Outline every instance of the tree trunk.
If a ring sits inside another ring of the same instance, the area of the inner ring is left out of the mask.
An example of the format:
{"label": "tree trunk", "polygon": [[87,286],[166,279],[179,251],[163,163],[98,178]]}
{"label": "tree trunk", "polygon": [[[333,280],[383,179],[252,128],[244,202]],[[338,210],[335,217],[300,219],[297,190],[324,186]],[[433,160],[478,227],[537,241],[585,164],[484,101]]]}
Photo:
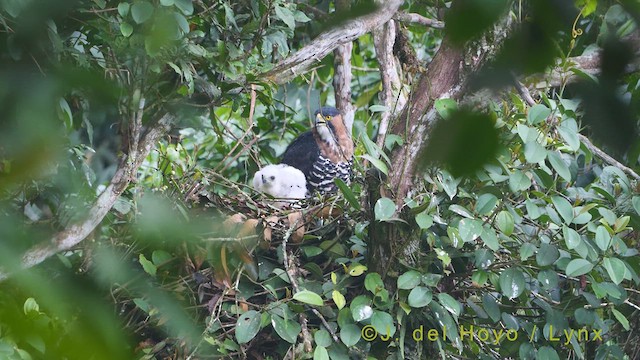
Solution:
{"label": "tree trunk", "polygon": [[[373,221],[369,230],[368,262],[370,271],[379,272],[384,279],[386,274],[398,272],[401,268],[399,258],[410,264],[415,264],[415,254],[418,254],[420,232],[413,219],[404,209],[405,199],[412,196],[412,190],[419,185],[415,182],[418,165],[418,155],[428,142],[432,130],[439,119],[434,106],[437,100],[446,98],[458,100],[465,94],[467,81],[470,75],[479,70],[497,51],[511,29],[509,18],[505,16],[501,22],[483,38],[461,47],[454,46],[448,38],[443,39],[442,44],[425,72],[420,76],[403,109],[391,122],[390,132],[404,138],[404,144],[391,153],[391,165],[388,182],[398,209],[399,217],[407,221],[409,225],[401,222],[385,223]],[[369,199],[371,210],[380,195],[380,191],[370,186],[376,186],[375,178],[369,178],[368,183],[370,187]],[[388,283],[390,291],[395,287],[395,283]]]}

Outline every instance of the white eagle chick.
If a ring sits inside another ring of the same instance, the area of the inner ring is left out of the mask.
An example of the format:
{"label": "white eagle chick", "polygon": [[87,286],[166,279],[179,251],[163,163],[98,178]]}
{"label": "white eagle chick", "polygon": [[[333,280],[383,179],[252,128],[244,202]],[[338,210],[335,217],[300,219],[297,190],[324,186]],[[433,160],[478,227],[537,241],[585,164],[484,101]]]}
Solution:
{"label": "white eagle chick", "polygon": [[[279,164],[275,165],[267,165],[255,173],[253,180],[253,186],[255,190],[268,194],[277,199],[304,199],[307,193],[306,180],[305,176],[300,170],[285,164]],[[292,202],[283,201],[274,203],[274,206],[281,207]]]}

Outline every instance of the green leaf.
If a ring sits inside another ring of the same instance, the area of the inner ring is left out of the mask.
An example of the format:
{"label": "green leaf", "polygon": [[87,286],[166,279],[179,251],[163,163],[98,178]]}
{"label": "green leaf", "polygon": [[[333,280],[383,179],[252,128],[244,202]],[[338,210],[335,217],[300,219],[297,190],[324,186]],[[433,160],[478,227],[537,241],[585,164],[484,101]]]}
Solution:
{"label": "green leaf", "polygon": [[574,249],[580,245],[582,241],[582,240],[579,234],[574,230],[565,225],[563,225],[563,236],[565,240],[565,244],[569,250]]}
{"label": "green leaf", "polygon": [[286,320],[279,316],[272,313],[271,318],[271,323],[277,334],[284,340],[292,344],[295,343],[298,335],[301,331],[301,327],[299,323],[295,321],[291,320]]}
{"label": "green leaf", "polygon": [[137,307],[143,311],[148,314],[151,310],[152,309],[150,304],[145,300],[142,298],[134,298],[133,301]]}
{"label": "green leaf", "polygon": [[394,336],[396,329],[393,320],[392,316],[388,313],[378,310],[374,310],[373,316],[371,318],[371,324],[375,329],[379,335],[384,336]]}
{"label": "green leaf", "polygon": [[358,211],[362,208],[361,207],[360,204],[352,190],[342,179],[336,177],[334,180],[335,183],[351,206]]}
{"label": "green leaf", "polygon": [[[190,27],[188,22],[186,18],[181,14],[177,12],[173,14],[174,18],[180,29],[182,35],[188,34],[190,31]],[[205,50],[202,56],[206,56],[207,52]]]}
{"label": "green leaf", "polygon": [[192,2],[192,0],[174,0],[176,6],[184,15],[188,16],[193,14],[194,8]]}
{"label": "green leaf", "polygon": [[472,281],[474,286],[481,287],[485,285],[488,279],[488,275],[486,271],[482,270],[477,270],[473,272],[472,277]]}
{"label": "green leaf", "polygon": [[139,262],[142,266],[145,272],[153,276],[155,276],[157,271],[157,267],[142,254],[140,254],[139,257]]}
{"label": "green leaf", "polygon": [[503,312],[501,316],[501,318],[506,328],[512,330],[518,331],[520,327],[517,318],[514,316],[505,312]]}
{"label": "green leaf", "polygon": [[438,299],[441,305],[457,318],[461,315],[462,311],[462,305],[458,301],[448,294],[444,293],[438,293]]}
{"label": "green leaf", "polygon": [[609,247],[611,243],[611,236],[607,229],[603,226],[601,225],[597,227],[595,236],[595,240],[596,244],[602,251],[606,251]]}
{"label": "green leaf", "polygon": [[616,234],[626,229],[626,228],[630,221],[630,217],[628,216],[623,216],[615,220],[614,224],[613,229]]}
{"label": "green leaf", "polygon": [[518,193],[527,190],[532,184],[532,183],[528,176],[523,172],[519,170],[515,170],[509,177],[509,184],[510,190],[514,193]]}
{"label": "green leaf", "polygon": [[537,249],[536,246],[530,243],[524,243],[520,248],[520,257],[522,261],[526,260],[527,259],[533,255]]}
{"label": "green leaf", "polygon": [[567,266],[565,271],[567,276],[573,277],[582,275],[588,273],[593,269],[594,265],[590,262],[584,259],[575,259],[570,261]]}
{"label": "green leaf", "polygon": [[547,346],[542,346],[544,347],[539,348],[536,356],[536,360],[558,360],[560,359],[555,349],[551,347]]}
{"label": "green leaf", "polygon": [[275,8],[275,13],[277,17],[281,20],[291,29],[295,29],[295,19],[293,14],[288,8],[281,6],[276,5]]}
{"label": "green leaf", "polygon": [[570,224],[574,217],[572,205],[564,197],[558,196],[552,196],[552,202],[556,209],[563,219],[566,224]]}
{"label": "green leaf", "polygon": [[542,243],[540,247],[536,256],[536,261],[539,266],[543,267],[551,265],[558,259],[560,255],[558,250],[556,246],[552,244],[546,244]]}
{"label": "green leaf", "polygon": [[365,287],[366,289],[374,294],[376,294],[379,290],[384,289],[384,284],[382,281],[381,276],[377,273],[368,273],[365,279]]}
{"label": "green leaf", "polygon": [[361,275],[365,272],[367,271],[367,267],[364,265],[359,264],[355,263],[352,263],[352,267],[351,265],[348,274],[353,277],[356,277]]}
{"label": "green leaf", "polygon": [[472,212],[471,212],[463,206],[457,204],[453,204],[449,206],[449,210],[466,218],[473,219],[474,217]]}
{"label": "green leaf", "polygon": [[477,268],[480,269],[486,269],[494,262],[495,258],[494,254],[493,252],[486,249],[483,249],[479,248],[481,249],[476,249],[474,262]]}
{"label": "green leaf", "polygon": [[154,250],[152,254],[152,261],[156,266],[160,266],[174,258],[167,251],[161,250]]}
{"label": "green leaf", "polygon": [[636,212],[636,213],[640,215],[640,196],[634,196],[632,199],[632,203],[633,207]]}
{"label": "green leaf", "polygon": [[483,307],[485,311],[494,322],[498,322],[501,318],[501,312],[498,304],[493,296],[489,294],[484,294],[482,299]]}
{"label": "green leaf", "polygon": [[387,150],[391,150],[397,145],[401,146],[404,142],[403,138],[397,135],[393,134],[387,134],[386,138],[385,139],[385,147]]}
{"label": "green leaf", "polygon": [[517,297],[524,291],[525,283],[525,279],[523,273],[519,269],[515,268],[510,268],[503,271],[500,275],[499,279],[499,283],[501,288],[502,294],[506,296],[510,299],[513,299]]}
{"label": "green leaf", "polygon": [[453,111],[457,110],[457,102],[452,99],[444,98],[446,99],[440,99],[436,100],[434,105],[437,112],[443,119],[449,119]]}
{"label": "green leaf", "polygon": [[150,19],[154,11],[153,5],[147,1],[140,1],[133,4],[131,8],[131,14],[133,19],[136,23],[141,24]]}
{"label": "green leaf", "polygon": [[527,122],[531,125],[535,125],[541,122],[546,120],[546,118],[550,115],[551,111],[548,107],[542,104],[537,104],[529,109],[527,116]]}
{"label": "green leaf", "polygon": [[514,220],[512,215],[507,211],[504,210],[497,214],[496,221],[499,229],[504,235],[509,236],[513,233],[514,227]]}
{"label": "green leaf", "polygon": [[408,303],[410,307],[416,308],[420,308],[428,305],[432,300],[433,296],[431,291],[429,288],[421,286],[413,288],[409,294],[408,299]]}
{"label": "green leaf", "polygon": [[538,138],[540,134],[538,130],[534,128],[527,126],[523,124],[518,124],[516,128],[517,132],[523,143],[527,143],[533,141],[534,141]]}
{"label": "green leaf", "polygon": [[389,111],[389,108],[387,106],[381,105],[377,105],[377,104],[369,107],[369,111],[373,113],[378,112],[385,112]]}
{"label": "green leaf", "polygon": [[225,11],[225,22],[226,26],[231,27],[231,26],[236,29],[238,29],[237,23],[236,23],[234,11],[229,3],[225,1],[223,4],[223,7]]}
{"label": "green leaf", "polygon": [[486,193],[479,196],[477,200],[475,205],[475,209],[478,214],[485,215],[489,214],[497,204],[498,198],[494,195],[490,193]]}
{"label": "green leaf", "polygon": [[120,16],[125,17],[129,12],[130,8],[130,4],[129,3],[121,2],[123,3],[119,3],[117,8]]}
{"label": "green leaf", "polygon": [[411,270],[407,272],[398,277],[397,281],[397,285],[399,289],[406,289],[404,290],[412,289],[419,285],[421,281],[421,273],[415,270]]}
{"label": "green leaf", "polygon": [[430,273],[427,273],[422,275],[422,282],[426,285],[430,287],[434,287],[438,286],[439,281],[443,278],[443,275]]}
{"label": "green leaf", "polygon": [[528,163],[535,164],[539,163],[545,160],[547,156],[547,153],[544,147],[535,140],[529,142],[525,144],[525,148],[524,155],[525,153],[525,158]]}
{"label": "green leaf", "polygon": [[470,242],[478,238],[483,232],[482,221],[475,219],[463,219],[458,223],[459,234],[464,242]]}
{"label": "green leaf", "polygon": [[175,3],[175,1],[173,0],[160,0],[161,5],[166,6],[173,6]]}
{"label": "green leaf", "polygon": [[73,116],[70,108],[67,102],[64,98],[60,97],[59,100],[58,104],[59,106],[57,110],[59,118],[62,120],[67,130],[69,131],[73,130]]}
{"label": "green leaf", "polygon": [[483,226],[482,240],[487,247],[492,250],[495,251],[499,250],[500,246],[500,244],[498,240],[496,232],[489,226]]}
{"label": "green leaf", "polygon": [[631,330],[630,329],[630,325],[628,320],[621,312],[614,308],[611,308],[611,310],[613,314],[618,321],[624,328],[627,331]]}
{"label": "green leaf", "polygon": [[354,346],[359,340],[361,336],[361,329],[357,325],[353,324],[348,324],[341,327],[340,334],[340,338],[344,345],[348,347]]}
{"label": "green leaf", "polygon": [[560,135],[565,141],[572,151],[578,151],[580,147],[580,141],[578,136],[579,130],[575,119],[569,118],[562,121],[558,128],[558,131]]}
{"label": "green leaf", "polygon": [[583,17],[587,17],[593,13],[597,8],[598,0],[583,0],[576,3],[579,7],[583,8],[581,10],[581,14]]}
{"label": "green leaf", "polygon": [[296,10],[294,17],[297,22],[302,22],[302,23],[311,21],[311,20],[306,14],[301,11]]}
{"label": "green leaf", "polygon": [[249,310],[240,316],[237,320],[235,329],[235,333],[236,339],[240,345],[249,342],[256,336],[260,329],[261,321],[261,313],[253,310]]}
{"label": "green leaf", "polygon": [[313,358],[313,360],[330,360],[330,358],[326,348],[322,346],[317,346],[314,351]]}
{"label": "green leaf", "polygon": [[596,319],[594,311],[585,309],[583,307],[579,307],[581,308],[576,309],[574,313],[575,318],[578,324],[583,325],[592,325]]}
{"label": "green leaf", "polygon": [[450,173],[445,170],[442,170],[439,176],[440,183],[451,200],[457,193],[457,187],[461,180],[461,179],[453,177]]}
{"label": "green leaf", "polygon": [[314,333],[314,339],[315,343],[319,346],[328,347],[333,343],[333,341],[330,334],[327,330],[323,329],[320,329]]}
{"label": "green leaf", "polygon": [[429,229],[433,224],[433,218],[432,216],[428,214],[427,210],[425,210],[415,216],[415,220],[419,227],[424,230],[425,229]]}
{"label": "green leaf", "polygon": [[333,290],[332,293],[332,299],[340,311],[346,304],[346,300],[344,296],[339,291],[335,290]]}
{"label": "green leaf", "polygon": [[460,235],[458,229],[454,227],[448,225],[447,230],[447,234],[451,243],[455,248],[460,249],[464,245],[464,241]]}
{"label": "green leaf", "polygon": [[371,306],[371,300],[366,296],[360,295],[353,299],[350,305],[351,313],[354,321],[358,322],[366,320],[370,318],[373,314],[373,310]]}
{"label": "green leaf", "polygon": [[548,158],[553,168],[565,181],[570,182],[571,180],[571,174],[569,169],[567,165],[562,158],[559,152],[555,151],[548,151]]}
{"label": "green leaf", "polygon": [[293,295],[293,299],[310,305],[321,306],[325,303],[323,301],[320,295],[319,295],[314,292],[306,290],[302,290]]}
{"label": "green leaf", "polygon": [[612,281],[614,283],[617,285],[621,283],[624,279],[627,268],[624,262],[617,258],[605,257],[603,261],[603,265]]}
{"label": "green leaf", "polygon": [[592,216],[588,210],[589,209],[585,210],[586,207],[580,206],[574,208],[574,212],[576,215],[572,221],[572,223],[579,225],[583,225],[589,223],[590,220],[591,222]]}
{"label": "green leaf", "polygon": [[385,197],[378,199],[374,207],[375,219],[379,221],[386,221],[391,219],[394,215],[396,210],[396,206],[394,202],[388,198]]}
{"label": "green leaf", "polygon": [[388,175],[388,168],[386,164],[381,160],[373,157],[367,154],[366,154],[359,156],[362,158],[369,161],[374,167],[383,173],[383,174]]}
{"label": "green leaf", "polygon": [[40,312],[39,308],[39,304],[37,302],[34,298],[31,297],[26,299],[23,305],[23,311],[25,315],[29,315],[31,313],[38,313]]}
{"label": "green leaf", "polygon": [[125,22],[124,22],[120,24],[120,30],[123,36],[128,37],[133,33],[133,26]]}
{"label": "green leaf", "polygon": [[539,272],[537,278],[538,280],[542,285],[545,289],[552,289],[558,286],[558,276],[556,272],[552,269],[546,269]]}

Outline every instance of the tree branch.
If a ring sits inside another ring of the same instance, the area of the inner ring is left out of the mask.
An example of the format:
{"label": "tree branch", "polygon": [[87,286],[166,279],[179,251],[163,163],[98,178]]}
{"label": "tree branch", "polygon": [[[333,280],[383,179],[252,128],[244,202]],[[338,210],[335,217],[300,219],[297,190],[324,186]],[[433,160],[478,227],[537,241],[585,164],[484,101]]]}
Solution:
{"label": "tree branch", "polygon": [[[578,136],[581,142],[593,153],[605,162],[612,166],[616,167],[620,169],[627,174],[637,180],[640,180],[640,176],[635,171],[619,162],[614,158],[599,148],[595,145],[585,136],[579,133],[578,132]],[[521,96],[529,106],[533,106],[537,104],[536,103],[531,95],[529,91],[523,84],[516,80],[516,88]]]}
{"label": "tree branch", "polygon": [[[134,154],[125,155],[121,160],[117,170],[107,188],[99,195],[94,204],[88,211],[88,215],[82,222],[72,225],[55,235],[50,241],[39,244],[26,251],[18,265],[19,269],[27,269],[40,263],[58,252],[68,250],[82,241],[97,227],[112,207],[118,198],[127,187],[130,181],[135,177],[135,173],[157,142],[169,129],[174,119],[173,115],[166,114],[153,127],[149,128],[142,138]],[[0,274],[0,282],[6,279],[11,275],[8,269],[1,269]]]}
{"label": "tree branch", "polygon": [[[573,70],[578,70],[592,76],[596,76],[600,74],[600,68],[602,57],[602,51],[598,50],[589,54],[567,58],[565,62],[559,63],[550,73],[531,77],[534,87],[538,89],[545,89],[549,87],[558,87],[581,79],[581,75]],[[635,60],[625,68],[627,74],[640,71],[640,34],[636,33],[624,39],[631,47],[634,54]],[[544,80],[538,81],[536,80],[542,77]]]}
{"label": "tree branch", "polygon": [[389,172],[390,176],[390,187],[396,190],[395,199],[397,205],[401,206],[404,202],[405,198],[412,187],[419,154],[429,140],[431,131],[438,119],[434,106],[436,100],[444,98],[458,99],[463,95],[468,78],[482,66],[495,54],[511,30],[512,19],[504,15],[502,20],[495,26],[493,30],[481,39],[466,45],[464,49],[454,46],[446,36],[427,69],[420,77],[416,86],[409,96],[410,100],[393,122],[392,133],[403,136],[405,140],[405,145],[396,149],[392,154],[392,167]]}
{"label": "tree branch", "polygon": [[394,15],[394,19],[395,19],[401,22],[408,23],[415,23],[420,24],[425,26],[439,29],[443,29],[445,25],[444,22],[437,20],[428,18],[416,13],[409,13],[401,11]]}
{"label": "tree branch", "polygon": [[580,141],[592,152],[597,156],[607,163],[611,165],[620,169],[635,179],[640,181],[640,176],[634,171],[630,168],[622,164],[592,143],[587,137],[581,134],[578,134]]}
{"label": "tree branch", "polygon": [[382,88],[380,95],[380,100],[389,110],[382,113],[376,142],[379,147],[383,148],[390,120],[394,116],[403,108],[406,102],[406,96],[402,94],[402,84],[398,70],[398,65],[395,57],[393,53],[394,46],[396,39],[396,24],[394,20],[391,20],[382,27],[373,30],[373,38],[381,76]]}
{"label": "tree branch", "polygon": [[[352,103],[352,98],[351,83],[352,79],[351,58],[353,42],[347,42],[337,47],[334,51],[334,73],[333,82],[336,106],[341,111],[347,129],[351,136],[355,113],[355,108]],[[350,0],[340,0],[335,2],[336,11],[348,11],[350,8]]]}
{"label": "tree branch", "polygon": [[271,70],[260,76],[277,84],[285,83],[311,68],[315,63],[320,61],[332,51],[340,45],[354,40],[388,21],[397,11],[405,0],[390,0],[384,2],[374,11],[368,14],[347,21],[341,25],[322,33],[312,41],[294,54],[281,61]]}

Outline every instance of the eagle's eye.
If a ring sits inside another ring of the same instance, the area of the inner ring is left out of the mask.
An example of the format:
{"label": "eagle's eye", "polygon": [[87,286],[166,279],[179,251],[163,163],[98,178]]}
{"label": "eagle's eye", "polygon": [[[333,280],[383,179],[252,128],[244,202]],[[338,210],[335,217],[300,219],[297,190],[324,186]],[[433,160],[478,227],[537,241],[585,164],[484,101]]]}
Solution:
{"label": "eagle's eye", "polygon": [[326,120],[330,120],[331,118],[331,116],[330,115],[326,115],[324,116]]}

